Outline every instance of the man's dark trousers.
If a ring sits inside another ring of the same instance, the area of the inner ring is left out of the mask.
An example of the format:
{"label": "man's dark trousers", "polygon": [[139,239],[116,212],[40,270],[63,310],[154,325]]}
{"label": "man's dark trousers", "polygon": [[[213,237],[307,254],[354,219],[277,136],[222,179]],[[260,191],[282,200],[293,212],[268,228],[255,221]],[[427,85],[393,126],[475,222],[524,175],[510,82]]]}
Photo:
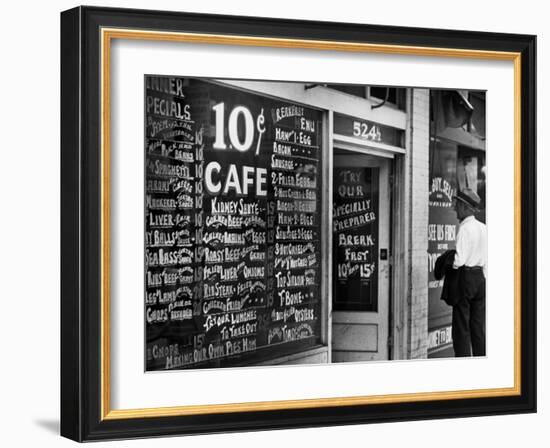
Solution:
{"label": "man's dark trousers", "polygon": [[460,274],[460,283],[459,287],[462,298],[453,308],[452,323],[452,333],[455,356],[460,357],[472,356],[472,351],[474,356],[485,356],[486,352],[485,345],[485,279],[482,268],[475,267],[475,268],[462,267]]}

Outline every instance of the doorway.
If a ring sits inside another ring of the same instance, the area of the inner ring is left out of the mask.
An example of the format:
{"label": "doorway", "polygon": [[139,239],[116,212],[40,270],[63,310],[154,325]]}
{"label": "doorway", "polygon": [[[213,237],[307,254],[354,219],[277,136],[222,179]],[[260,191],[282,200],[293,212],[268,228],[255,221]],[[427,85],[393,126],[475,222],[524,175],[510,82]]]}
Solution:
{"label": "doorway", "polygon": [[391,159],[334,147],[333,167],[333,232],[332,354],[332,362],[352,362],[378,360],[387,360],[389,356],[388,340],[389,335],[390,283],[390,177]]}

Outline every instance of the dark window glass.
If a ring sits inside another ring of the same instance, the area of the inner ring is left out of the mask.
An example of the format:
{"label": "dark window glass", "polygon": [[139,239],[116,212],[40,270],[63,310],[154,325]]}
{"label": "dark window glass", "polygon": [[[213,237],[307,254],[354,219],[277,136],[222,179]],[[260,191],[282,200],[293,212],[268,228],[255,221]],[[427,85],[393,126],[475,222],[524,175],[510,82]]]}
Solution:
{"label": "dark window glass", "polygon": [[366,94],[366,90],[365,86],[355,85],[347,85],[333,84],[329,84],[328,87],[335,90],[355,96],[363,98],[365,98]]}
{"label": "dark window glass", "polygon": [[372,99],[384,101],[385,100],[386,104],[392,104],[396,106],[401,110],[405,110],[406,89],[399,88],[385,87],[370,87],[370,95]]}

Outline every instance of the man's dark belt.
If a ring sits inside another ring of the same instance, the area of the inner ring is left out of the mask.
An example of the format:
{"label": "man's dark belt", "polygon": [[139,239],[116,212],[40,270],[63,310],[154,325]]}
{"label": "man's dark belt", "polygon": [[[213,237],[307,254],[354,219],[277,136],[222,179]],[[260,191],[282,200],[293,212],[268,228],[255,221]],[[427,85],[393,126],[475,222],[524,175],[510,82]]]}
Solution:
{"label": "man's dark belt", "polygon": [[483,267],[479,266],[471,266],[473,267],[466,266],[462,266],[463,269],[470,271],[482,271],[483,269]]}

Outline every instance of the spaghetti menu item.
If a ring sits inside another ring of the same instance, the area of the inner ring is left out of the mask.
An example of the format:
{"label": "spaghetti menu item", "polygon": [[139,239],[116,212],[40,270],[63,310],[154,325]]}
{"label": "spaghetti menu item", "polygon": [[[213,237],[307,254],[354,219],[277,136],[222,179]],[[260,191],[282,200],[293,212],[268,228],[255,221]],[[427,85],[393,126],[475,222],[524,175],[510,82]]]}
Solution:
{"label": "spaghetti menu item", "polygon": [[185,78],[147,76],[145,92],[145,160],[146,170],[145,231],[145,284],[146,370],[156,370],[253,365],[301,351],[320,343],[320,294],[321,272],[320,232],[321,111],[203,81]]}

